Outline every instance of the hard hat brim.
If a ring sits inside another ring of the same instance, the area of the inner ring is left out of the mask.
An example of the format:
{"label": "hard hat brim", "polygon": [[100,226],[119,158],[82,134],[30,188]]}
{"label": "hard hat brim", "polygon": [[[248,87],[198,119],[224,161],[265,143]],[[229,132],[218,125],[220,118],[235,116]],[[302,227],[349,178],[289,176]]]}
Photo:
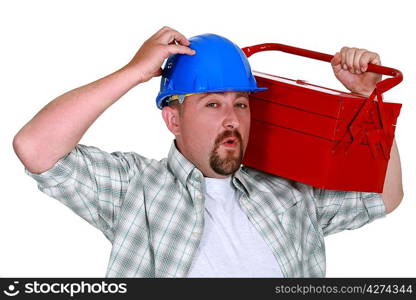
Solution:
{"label": "hard hat brim", "polygon": [[[238,88],[232,87],[234,88],[229,88],[213,89],[202,91],[198,91],[198,95],[200,93],[206,93],[225,92],[259,92],[267,90],[268,89],[263,87],[251,88]],[[182,95],[194,93],[195,95],[195,92],[182,91],[176,91],[172,90],[170,91],[166,91],[162,93],[160,93],[157,97],[157,105],[159,109],[162,109],[167,104],[166,101],[170,96],[175,95]]]}

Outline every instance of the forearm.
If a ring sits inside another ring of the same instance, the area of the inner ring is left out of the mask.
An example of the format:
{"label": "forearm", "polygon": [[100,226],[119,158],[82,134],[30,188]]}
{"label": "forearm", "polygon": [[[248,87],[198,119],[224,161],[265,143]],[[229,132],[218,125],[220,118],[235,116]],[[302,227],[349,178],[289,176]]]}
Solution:
{"label": "forearm", "polygon": [[[369,64],[381,65],[380,57],[377,53],[368,51],[363,49],[343,47],[340,52],[335,54],[331,62],[334,73],[337,78],[346,88],[352,92],[360,94],[368,98],[382,78],[381,74],[366,72]],[[400,203],[403,197],[402,178],[400,161],[398,149],[395,140],[394,141],[391,150],[390,159],[388,163],[382,196],[387,213],[393,211]]]}
{"label": "forearm", "polygon": [[403,197],[402,176],[400,159],[398,149],[395,140],[394,140],[391,151],[390,158],[387,169],[384,185],[382,196],[386,209],[386,213],[389,213],[395,209],[400,203]]}
{"label": "forearm", "polygon": [[92,124],[105,110],[119,99],[123,95],[133,87],[138,84],[136,75],[127,68],[123,68],[111,74],[94,82],[70,91],[58,97],[49,103],[34,116],[16,135],[13,141],[13,146],[16,153],[19,158],[29,171],[36,173],[42,172],[53,166],[56,161],[74,148],[86,131]]}
{"label": "forearm", "polygon": [[14,150],[27,169],[33,173],[40,173],[50,168],[62,157],[73,149],[90,126],[104,111],[134,86],[140,83],[145,82],[156,76],[161,75],[162,71],[161,67],[165,59],[172,55],[180,53],[194,56],[195,51],[187,47],[190,43],[182,34],[170,28],[165,26],[144,42],[131,61],[123,68],[101,79],[63,94],[48,104],[17,133],[13,141]]}

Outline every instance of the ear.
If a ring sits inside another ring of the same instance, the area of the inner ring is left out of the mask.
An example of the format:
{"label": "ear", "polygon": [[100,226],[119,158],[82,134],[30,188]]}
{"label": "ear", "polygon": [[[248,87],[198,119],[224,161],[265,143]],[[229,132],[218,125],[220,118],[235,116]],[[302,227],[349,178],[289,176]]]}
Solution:
{"label": "ear", "polygon": [[162,116],[164,120],[166,125],[168,128],[175,136],[180,135],[180,118],[178,109],[169,106],[165,106],[162,110]]}

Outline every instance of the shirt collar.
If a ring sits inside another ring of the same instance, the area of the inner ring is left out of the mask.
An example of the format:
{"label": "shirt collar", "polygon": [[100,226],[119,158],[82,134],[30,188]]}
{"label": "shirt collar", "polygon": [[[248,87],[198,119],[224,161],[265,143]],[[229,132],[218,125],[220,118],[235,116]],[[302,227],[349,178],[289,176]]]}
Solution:
{"label": "shirt collar", "polygon": [[239,189],[248,195],[250,194],[249,185],[246,178],[245,179],[244,173],[245,173],[242,169],[242,167],[240,167],[233,175],[233,179],[232,181],[235,187]]}
{"label": "shirt collar", "polygon": [[189,175],[193,175],[202,179],[203,175],[191,162],[180,153],[176,146],[175,140],[172,141],[171,147],[169,152],[167,161],[168,167],[171,171],[178,179],[184,186],[186,186]]}

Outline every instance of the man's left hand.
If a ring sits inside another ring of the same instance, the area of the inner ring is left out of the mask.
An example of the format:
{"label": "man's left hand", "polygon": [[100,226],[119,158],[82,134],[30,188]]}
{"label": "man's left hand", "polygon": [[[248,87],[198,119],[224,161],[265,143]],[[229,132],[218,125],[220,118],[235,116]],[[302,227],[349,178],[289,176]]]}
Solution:
{"label": "man's left hand", "polygon": [[340,51],[336,53],[331,61],[332,68],[336,77],[346,88],[352,92],[367,96],[374,90],[376,83],[381,80],[381,74],[366,72],[368,67],[368,63],[379,65],[381,64],[380,58],[377,53],[368,51],[365,49],[343,47]]}

